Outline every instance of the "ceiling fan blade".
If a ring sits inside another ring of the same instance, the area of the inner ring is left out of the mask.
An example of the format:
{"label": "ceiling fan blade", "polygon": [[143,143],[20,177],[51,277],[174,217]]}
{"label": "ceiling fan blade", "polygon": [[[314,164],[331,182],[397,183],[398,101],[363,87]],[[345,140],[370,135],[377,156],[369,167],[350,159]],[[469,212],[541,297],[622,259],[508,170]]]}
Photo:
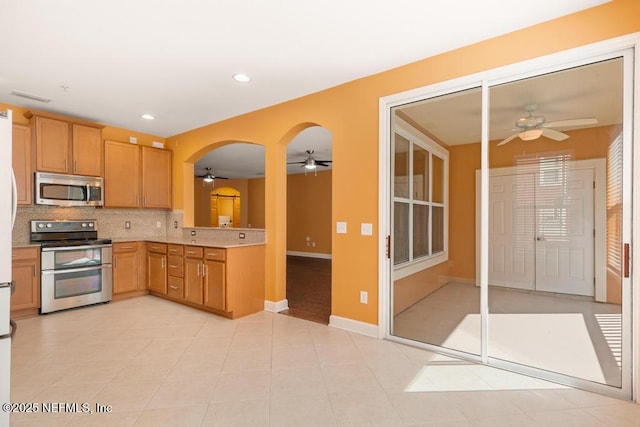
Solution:
{"label": "ceiling fan blade", "polygon": [[305,161],[300,161],[298,162],[289,162],[286,164],[305,164]]}
{"label": "ceiling fan blade", "polygon": [[597,119],[593,118],[580,118],[576,119],[572,119],[556,121],[544,123],[540,126],[541,128],[560,127],[584,126],[596,124],[598,123]]}
{"label": "ceiling fan blade", "polygon": [[323,161],[316,161],[315,164],[319,166],[327,167],[331,166],[330,165]]}
{"label": "ceiling fan blade", "polygon": [[506,144],[517,137],[518,135],[518,133],[516,133],[504,139],[500,142],[496,145],[498,146],[501,146]]}
{"label": "ceiling fan blade", "polygon": [[326,163],[330,163],[333,161],[331,160],[321,160],[315,159],[316,162]]}
{"label": "ceiling fan blade", "polygon": [[566,134],[553,129],[548,128],[544,128],[543,130],[542,128],[542,135],[550,139],[552,139],[556,141],[562,141],[570,137]]}

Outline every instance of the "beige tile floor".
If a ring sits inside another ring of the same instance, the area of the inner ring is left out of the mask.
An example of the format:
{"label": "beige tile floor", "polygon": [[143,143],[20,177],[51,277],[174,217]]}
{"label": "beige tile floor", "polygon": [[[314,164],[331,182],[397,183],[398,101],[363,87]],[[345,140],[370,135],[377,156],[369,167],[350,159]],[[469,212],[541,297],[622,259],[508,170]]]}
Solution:
{"label": "beige tile floor", "polygon": [[568,426],[639,426],[640,405],[567,388],[486,367],[481,367],[387,341],[373,339],[293,317],[264,312],[236,320],[228,320],[149,296],[110,304],[57,313],[19,321],[17,336],[13,344],[12,402],[85,403],[94,411],[96,403],[113,406],[112,413],[70,414],[53,413],[13,414],[11,426],[356,426]]}

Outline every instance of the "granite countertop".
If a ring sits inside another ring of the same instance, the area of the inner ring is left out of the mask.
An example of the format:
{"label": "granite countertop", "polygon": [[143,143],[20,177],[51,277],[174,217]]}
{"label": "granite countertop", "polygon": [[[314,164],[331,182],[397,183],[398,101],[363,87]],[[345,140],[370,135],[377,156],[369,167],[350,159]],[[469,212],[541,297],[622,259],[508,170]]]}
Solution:
{"label": "granite countertop", "polygon": [[231,242],[227,240],[219,239],[211,239],[191,237],[155,237],[151,238],[149,237],[143,238],[121,237],[111,238],[113,243],[125,242],[142,241],[163,243],[170,244],[187,245],[222,248],[228,248],[252,246],[265,245],[265,242],[249,242],[245,243],[239,242]]}
{"label": "granite countertop", "polygon": [[40,247],[40,244],[29,241],[13,241],[12,243],[12,247],[15,248],[23,248]]}
{"label": "granite countertop", "polygon": [[[265,245],[265,242],[249,242],[245,243],[224,241],[220,239],[191,238],[171,237],[155,237],[151,238],[147,237],[138,238],[130,237],[118,237],[116,238],[111,238],[113,243],[126,242],[142,241],[163,243],[170,244],[188,245],[221,248],[228,248]],[[12,248],[23,248],[40,247],[40,244],[28,241],[12,241]]]}

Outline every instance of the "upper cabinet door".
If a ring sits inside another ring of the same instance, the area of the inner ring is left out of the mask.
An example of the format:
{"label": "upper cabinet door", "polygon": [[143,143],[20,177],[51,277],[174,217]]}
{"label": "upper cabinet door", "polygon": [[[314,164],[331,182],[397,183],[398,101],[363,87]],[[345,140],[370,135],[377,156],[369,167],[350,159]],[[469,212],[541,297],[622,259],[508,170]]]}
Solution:
{"label": "upper cabinet door", "polygon": [[91,176],[102,176],[103,170],[103,154],[101,136],[101,129],[77,124],[72,124],[72,151],[73,157],[72,174]]}
{"label": "upper cabinet door", "polygon": [[105,141],[104,145],[105,155],[105,172],[104,176],[105,194],[104,207],[118,207],[122,208],[129,207],[135,208],[140,206],[139,187],[140,189],[140,151],[138,146],[130,144],[111,141]]}
{"label": "upper cabinet door", "polygon": [[172,152],[170,151],[147,147],[142,147],[142,185],[143,207],[147,208],[166,209],[170,209],[172,201]]}
{"label": "upper cabinet door", "polygon": [[43,117],[36,117],[36,169],[39,171],[59,173],[70,173],[69,161],[70,157],[69,148],[69,123],[64,121]]}
{"label": "upper cabinet door", "polygon": [[12,137],[12,165],[16,180],[17,190],[17,205],[30,205],[32,202],[33,187],[32,182],[32,152],[31,127],[14,123]]}

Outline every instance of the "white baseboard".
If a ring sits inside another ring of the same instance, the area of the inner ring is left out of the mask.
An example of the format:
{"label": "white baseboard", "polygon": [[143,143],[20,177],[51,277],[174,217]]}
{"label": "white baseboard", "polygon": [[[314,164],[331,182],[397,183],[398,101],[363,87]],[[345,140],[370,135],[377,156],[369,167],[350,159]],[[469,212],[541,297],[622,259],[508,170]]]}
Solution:
{"label": "white baseboard", "polygon": [[288,309],[288,299],[284,299],[276,302],[265,300],[264,303],[264,310],[270,312],[277,313]]}
{"label": "white baseboard", "polygon": [[375,338],[379,338],[379,329],[377,325],[367,323],[337,316],[331,315],[329,322],[329,326],[348,331]]}
{"label": "white baseboard", "polygon": [[309,252],[291,251],[287,251],[286,255],[305,257],[313,258],[328,259],[332,259],[332,254],[318,253]]}

